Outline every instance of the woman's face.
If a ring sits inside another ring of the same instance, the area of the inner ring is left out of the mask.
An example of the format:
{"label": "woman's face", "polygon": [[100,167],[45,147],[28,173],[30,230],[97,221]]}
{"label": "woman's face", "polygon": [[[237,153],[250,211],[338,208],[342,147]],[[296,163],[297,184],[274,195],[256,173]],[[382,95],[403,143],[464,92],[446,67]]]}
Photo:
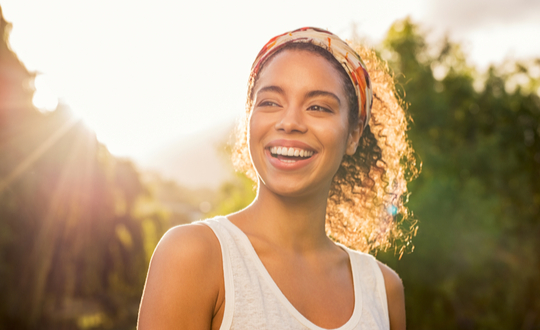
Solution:
{"label": "woman's face", "polygon": [[333,177],[338,169],[345,153],[354,154],[359,138],[359,126],[349,130],[347,98],[343,86],[341,75],[327,60],[320,56],[304,50],[285,50],[267,62],[259,74],[257,82],[253,89],[253,108],[251,112],[249,126],[249,148],[252,161],[258,174],[260,189],[269,189],[278,195],[299,197],[318,192],[327,194]]}

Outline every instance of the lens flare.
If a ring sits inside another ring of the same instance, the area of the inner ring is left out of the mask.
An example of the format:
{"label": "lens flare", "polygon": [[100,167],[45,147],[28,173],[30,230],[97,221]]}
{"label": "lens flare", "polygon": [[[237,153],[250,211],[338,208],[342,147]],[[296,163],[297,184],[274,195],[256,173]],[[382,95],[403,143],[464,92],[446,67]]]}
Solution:
{"label": "lens flare", "polygon": [[396,206],[394,205],[390,205],[387,207],[387,211],[390,215],[394,216],[396,215],[398,210]]}
{"label": "lens flare", "polygon": [[40,111],[45,113],[50,112],[56,110],[58,103],[58,98],[54,92],[53,85],[48,77],[44,75],[38,75],[35,79],[34,84],[36,91],[34,94],[32,102],[36,108]]}

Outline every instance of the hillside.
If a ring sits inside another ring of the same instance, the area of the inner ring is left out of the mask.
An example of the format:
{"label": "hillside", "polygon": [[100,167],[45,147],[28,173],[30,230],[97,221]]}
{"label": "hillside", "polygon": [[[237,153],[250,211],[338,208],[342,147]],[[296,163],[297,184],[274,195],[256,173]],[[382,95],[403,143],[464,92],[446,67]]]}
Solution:
{"label": "hillside", "polygon": [[146,157],[142,157],[135,160],[139,166],[143,169],[154,171],[159,173],[165,177],[173,180],[184,186],[192,188],[199,188],[203,187],[213,189],[217,189],[221,183],[231,179],[233,175],[232,165],[225,149],[228,141],[233,131],[234,123],[230,122],[225,124],[192,134],[183,136],[151,154]]}

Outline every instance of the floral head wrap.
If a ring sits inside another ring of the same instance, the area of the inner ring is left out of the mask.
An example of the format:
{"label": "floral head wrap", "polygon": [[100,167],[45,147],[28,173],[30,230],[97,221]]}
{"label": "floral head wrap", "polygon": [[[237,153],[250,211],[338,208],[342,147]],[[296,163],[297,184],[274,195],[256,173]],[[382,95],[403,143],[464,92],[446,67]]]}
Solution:
{"label": "floral head wrap", "polygon": [[354,86],[358,100],[359,110],[359,117],[362,121],[365,129],[369,121],[372,103],[372,88],[369,76],[365,65],[359,55],[345,42],[337,36],[328,31],[322,29],[310,27],[305,27],[279,35],[273,38],[262,48],[254,62],[251,69],[250,79],[254,79],[259,72],[260,68],[269,57],[282,47],[290,43],[310,43],[320,47],[328,51],[342,66],[349,76]]}

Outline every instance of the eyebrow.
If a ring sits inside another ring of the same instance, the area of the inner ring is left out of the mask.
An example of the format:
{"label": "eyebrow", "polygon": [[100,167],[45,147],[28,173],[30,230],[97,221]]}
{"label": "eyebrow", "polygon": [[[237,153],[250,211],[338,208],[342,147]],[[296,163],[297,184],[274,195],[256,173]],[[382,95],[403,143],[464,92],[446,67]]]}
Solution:
{"label": "eyebrow", "polygon": [[[325,96],[333,98],[337,101],[339,105],[341,105],[341,101],[337,95],[331,92],[320,90],[315,90],[307,93],[306,93],[305,97],[307,98],[311,98],[319,96]],[[273,92],[284,95],[285,93],[281,87],[272,85],[271,86],[267,86],[263,87],[259,90],[258,89],[257,95],[264,92]]]}
{"label": "eyebrow", "polygon": [[257,91],[257,95],[264,92],[275,92],[279,94],[285,94],[282,88],[281,88],[277,86],[271,85],[272,86],[267,86],[263,87]]}
{"label": "eyebrow", "polygon": [[306,94],[306,98],[310,98],[320,96],[328,96],[335,99],[338,103],[340,106],[341,104],[341,102],[337,95],[333,93],[326,91],[318,90],[314,90],[316,91],[311,91]]}

